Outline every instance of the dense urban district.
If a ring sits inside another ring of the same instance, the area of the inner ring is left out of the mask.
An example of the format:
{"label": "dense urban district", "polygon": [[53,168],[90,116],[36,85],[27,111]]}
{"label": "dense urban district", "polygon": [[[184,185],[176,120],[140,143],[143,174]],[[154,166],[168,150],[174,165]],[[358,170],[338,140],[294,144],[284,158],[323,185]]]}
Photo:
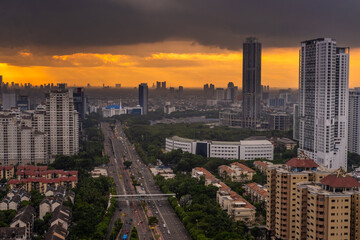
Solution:
{"label": "dense urban district", "polygon": [[7,83],[0,75],[1,97],[0,134],[0,239],[16,240],[35,239],[55,240],[76,239],[204,240],[321,239],[351,240],[360,239],[360,113],[360,89],[348,89],[349,48],[337,47],[335,40],[326,37],[301,42],[299,89],[274,89],[261,84],[261,43],[255,38],[247,38],[243,46],[243,82],[241,90],[231,81],[226,88],[217,88],[212,84],[205,84],[203,89],[185,89],[166,86],[166,81],[151,84],[143,83],[136,88],[122,88],[120,83],[113,87],[69,87],[65,84],[47,84],[36,86],[29,84]]}

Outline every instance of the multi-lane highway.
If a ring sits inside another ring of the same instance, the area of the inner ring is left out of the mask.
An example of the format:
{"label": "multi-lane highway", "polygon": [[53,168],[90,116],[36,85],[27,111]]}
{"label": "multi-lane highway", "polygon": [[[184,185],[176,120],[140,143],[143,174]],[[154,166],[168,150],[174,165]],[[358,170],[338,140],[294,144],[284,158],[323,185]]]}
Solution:
{"label": "multi-lane highway", "polygon": [[[117,194],[136,194],[133,186],[128,172],[124,168],[121,161],[120,152],[116,143],[118,142],[115,137],[114,133],[110,127],[107,123],[102,123],[102,130],[104,134],[105,140],[105,150],[110,159],[110,162],[108,168],[108,172],[111,177],[113,177],[116,187]],[[147,224],[146,218],[141,205],[138,201],[129,200],[127,201],[118,201],[117,206],[117,211],[112,219],[113,221],[120,217],[121,217],[123,222],[123,226],[120,233],[118,237],[122,239],[124,235],[130,235],[132,227],[134,226],[137,228],[140,239],[154,239],[151,230]],[[112,225],[113,223],[109,224]]]}
{"label": "multi-lane highway", "polygon": [[[130,174],[140,182],[141,190],[148,194],[160,194],[161,192],[159,188],[155,183],[152,175],[148,167],[141,161],[134,148],[130,143],[124,133],[121,124],[117,123],[113,131],[107,123],[102,123],[102,128],[105,138],[105,149],[110,158],[109,173],[114,179],[116,185],[117,193],[122,195],[129,194],[136,194]],[[154,236],[158,239],[184,240],[191,239],[183,225],[168,202],[166,198],[158,199],[150,198],[145,201],[147,216],[157,216],[159,223],[153,233],[147,223],[145,212],[139,200],[118,201],[121,209],[121,215],[125,224],[120,235],[121,237],[129,231],[131,231],[132,224],[137,227],[140,239],[153,239]],[[122,163],[126,160],[132,162],[130,170],[126,170]]]}

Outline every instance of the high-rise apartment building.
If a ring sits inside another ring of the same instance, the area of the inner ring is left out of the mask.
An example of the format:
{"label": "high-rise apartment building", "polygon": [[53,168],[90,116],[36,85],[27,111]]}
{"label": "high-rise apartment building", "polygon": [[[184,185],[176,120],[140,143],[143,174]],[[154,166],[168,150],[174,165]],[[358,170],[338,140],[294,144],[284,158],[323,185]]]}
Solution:
{"label": "high-rise apartment building", "polygon": [[72,155],[77,153],[79,149],[79,125],[78,114],[74,107],[73,95],[72,92],[64,89],[59,89],[57,90],[51,90],[47,97],[46,102],[46,126],[45,130],[48,134],[49,138],[49,149],[50,157],[53,158],[57,155]]}
{"label": "high-rise apartment building", "polygon": [[145,83],[141,83],[139,86],[139,104],[143,109],[143,113],[145,116],[148,112],[148,85]]}
{"label": "high-rise apartment building", "polygon": [[283,166],[269,167],[267,171],[267,185],[268,189],[267,214],[267,222],[266,226],[270,234],[277,239],[294,239],[299,240],[316,239],[341,240],[360,239],[359,226],[359,218],[360,214],[359,207],[360,192],[359,191],[360,183],[340,169],[334,172],[315,163],[313,160],[305,158],[294,158],[288,162]]}
{"label": "high-rise apartment building", "polygon": [[335,169],[340,167],[347,168],[347,144],[348,126],[347,122],[348,108],[348,83],[349,61],[349,48],[337,48],[335,40],[328,38],[321,38],[302,42],[300,53],[300,69],[299,92],[299,151],[303,151],[306,155],[313,159],[318,163],[330,168]]}
{"label": "high-rise apartment building", "polygon": [[261,107],[260,103],[261,99],[261,51],[262,47],[260,42],[255,38],[247,38],[243,45],[243,83],[242,87],[243,99],[243,124],[245,128],[254,128],[257,122],[259,121],[261,112]]}
{"label": "high-rise apartment building", "polygon": [[22,114],[16,111],[4,112],[0,113],[0,161],[1,165],[31,164],[38,164],[39,163],[44,164],[48,163],[48,140],[47,135],[44,130],[45,127],[44,114],[36,111],[30,114]]}
{"label": "high-rise apartment building", "polygon": [[360,154],[360,88],[357,88],[349,90],[349,97],[348,128],[348,151],[354,153]]}

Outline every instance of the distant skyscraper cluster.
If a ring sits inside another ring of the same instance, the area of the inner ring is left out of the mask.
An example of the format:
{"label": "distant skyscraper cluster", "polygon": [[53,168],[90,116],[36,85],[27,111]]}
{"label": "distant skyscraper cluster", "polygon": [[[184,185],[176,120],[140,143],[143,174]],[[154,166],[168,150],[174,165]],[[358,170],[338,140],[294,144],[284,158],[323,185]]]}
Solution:
{"label": "distant skyscraper cluster", "polygon": [[321,38],[302,42],[300,53],[299,108],[299,151],[303,151],[307,156],[319,163],[335,170],[340,167],[347,168],[348,107],[349,58],[349,48],[337,48],[335,40],[328,38]]}

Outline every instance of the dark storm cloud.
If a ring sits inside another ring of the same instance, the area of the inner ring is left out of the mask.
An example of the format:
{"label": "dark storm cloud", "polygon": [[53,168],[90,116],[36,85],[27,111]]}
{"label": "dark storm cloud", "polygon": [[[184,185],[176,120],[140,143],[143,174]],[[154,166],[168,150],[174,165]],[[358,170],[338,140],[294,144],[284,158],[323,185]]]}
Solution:
{"label": "dark storm cloud", "polygon": [[229,49],[240,49],[245,36],[257,36],[266,47],[285,47],[298,46],[300,41],[310,38],[321,37],[334,37],[339,43],[353,47],[360,46],[360,33],[358,26],[360,22],[360,1],[356,0],[262,0],[250,0],[246,1],[238,0],[0,0],[0,48],[7,49],[27,48],[32,49],[45,49],[54,53],[86,51],[88,47],[120,45],[157,42],[172,39],[194,41],[204,45],[218,46]]}

